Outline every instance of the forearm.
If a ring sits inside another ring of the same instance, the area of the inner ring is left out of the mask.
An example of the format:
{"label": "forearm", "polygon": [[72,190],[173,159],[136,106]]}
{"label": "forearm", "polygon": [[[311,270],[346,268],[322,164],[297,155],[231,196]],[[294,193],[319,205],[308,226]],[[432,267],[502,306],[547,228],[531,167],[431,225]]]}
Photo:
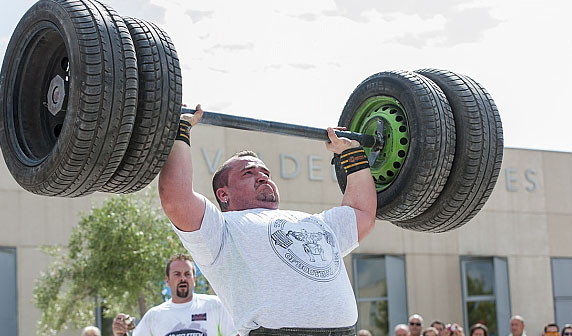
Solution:
{"label": "forearm", "polygon": [[342,199],[342,205],[349,206],[353,208],[356,214],[358,225],[358,241],[360,241],[373,229],[375,222],[377,206],[377,195],[370,171],[369,169],[363,169],[347,176],[347,183],[344,195]]}
{"label": "forearm", "polygon": [[366,212],[371,214],[375,217],[377,198],[375,187],[369,169],[363,169],[363,170],[353,173],[347,176],[347,183],[343,198],[342,199],[342,205],[346,205],[358,210]]}
{"label": "forearm", "polygon": [[161,171],[159,177],[159,193],[163,209],[174,225],[183,231],[194,231],[199,229],[204,212],[204,199],[194,192],[193,187],[193,173],[191,151],[190,147],[183,141],[175,141],[170,154]]}
{"label": "forearm", "polygon": [[372,229],[375,223],[377,204],[377,195],[367,160],[366,154],[360,146],[359,142],[345,138],[338,138],[333,128],[328,128],[327,131],[330,142],[326,143],[326,148],[332,152],[339,156],[340,163],[347,175],[347,182],[346,187],[342,201],[342,205],[351,207],[355,210],[357,224],[358,236],[358,241],[361,241]]}
{"label": "forearm", "polygon": [[191,152],[190,146],[181,141],[175,141],[167,160],[162,169],[159,176],[159,190],[161,198],[169,196],[188,189],[192,190],[193,185],[192,176],[193,172]]}

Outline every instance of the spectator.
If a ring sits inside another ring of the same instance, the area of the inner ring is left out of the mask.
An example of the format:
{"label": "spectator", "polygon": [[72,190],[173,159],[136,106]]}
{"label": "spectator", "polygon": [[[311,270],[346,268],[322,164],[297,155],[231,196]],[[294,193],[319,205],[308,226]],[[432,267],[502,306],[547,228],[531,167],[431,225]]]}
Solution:
{"label": "spectator", "polygon": [[526,336],[524,319],[520,316],[518,315],[514,315],[510,320],[510,328],[511,332],[508,336]]}
{"label": "spectator", "polygon": [[464,336],[464,331],[462,327],[458,324],[456,323],[452,323],[454,324],[447,324],[444,329],[442,333],[442,336]]}
{"label": "spectator", "polygon": [[[186,254],[175,254],[168,260],[165,271],[166,281],[171,291],[171,299],[147,311],[135,329],[133,334],[137,336],[152,335],[225,335],[237,335],[230,316],[217,296],[194,293],[196,277],[196,271],[192,259]],[[113,336],[124,336],[132,327],[128,315],[120,313],[115,318],[112,325]]]}
{"label": "spectator", "polygon": [[409,329],[407,325],[405,324],[398,324],[394,329],[394,336],[407,336],[409,333]]}
{"label": "spectator", "polygon": [[372,334],[369,330],[365,329],[362,329],[358,331],[357,336],[372,336]]}
{"label": "spectator", "polygon": [[469,336],[488,336],[489,334],[488,329],[485,325],[480,323],[477,323],[470,327],[470,329]]}
{"label": "spectator", "polygon": [[558,336],[559,332],[559,328],[557,324],[553,322],[554,323],[549,323],[546,325],[545,326],[543,330],[543,336]]}
{"label": "spectator", "polygon": [[430,326],[435,328],[436,330],[437,328],[438,334],[439,336],[441,335],[444,329],[445,325],[444,323],[438,320],[436,320],[432,322]]}
{"label": "spectator", "polygon": [[412,336],[420,336],[423,328],[423,317],[418,314],[414,314],[409,317],[409,335]]}
{"label": "spectator", "polygon": [[561,336],[572,336],[572,324],[565,324],[562,330],[561,331]]}
{"label": "spectator", "polygon": [[81,334],[81,336],[101,336],[101,334],[100,329],[94,326],[89,326],[84,328]]}
{"label": "spectator", "polygon": [[429,328],[424,329],[422,333],[422,336],[438,336],[439,334],[438,330],[436,328],[432,327],[427,327]]}

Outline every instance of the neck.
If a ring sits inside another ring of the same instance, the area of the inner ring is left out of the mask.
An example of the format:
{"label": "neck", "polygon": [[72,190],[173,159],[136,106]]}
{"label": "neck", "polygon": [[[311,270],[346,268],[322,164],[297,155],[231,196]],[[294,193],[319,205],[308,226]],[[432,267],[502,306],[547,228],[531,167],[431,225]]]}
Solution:
{"label": "neck", "polygon": [[186,303],[192,301],[193,297],[193,293],[191,292],[189,296],[190,297],[184,298],[178,297],[176,296],[172,296],[172,302],[178,304]]}

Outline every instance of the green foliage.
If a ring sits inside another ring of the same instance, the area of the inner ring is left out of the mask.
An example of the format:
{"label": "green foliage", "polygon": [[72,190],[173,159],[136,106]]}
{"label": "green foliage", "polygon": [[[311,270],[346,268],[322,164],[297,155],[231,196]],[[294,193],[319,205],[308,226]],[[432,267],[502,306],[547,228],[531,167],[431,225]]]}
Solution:
{"label": "green foliage", "polygon": [[[43,249],[54,258],[47,270],[40,275],[34,290],[35,303],[42,313],[38,328],[39,332],[45,335],[52,335],[69,327],[78,329],[94,323],[95,297],[105,298],[100,304],[104,307],[103,316],[112,317],[121,312],[136,316],[142,316],[147,309],[164,301],[162,293],[164,286],[166,261],[173,253],[186,253],[175,233],[171,229],[169,221],[157,205],[156,192],[147,191],[136,196],[114,196],[105,201],[101,207],[93,208],[89,214],[82,216],[77,226],[73,230],[66,249],[54,245]],[[196,281],[202,285],[196,287],[196,292],[212,292],[206,280],[201,277]]]}

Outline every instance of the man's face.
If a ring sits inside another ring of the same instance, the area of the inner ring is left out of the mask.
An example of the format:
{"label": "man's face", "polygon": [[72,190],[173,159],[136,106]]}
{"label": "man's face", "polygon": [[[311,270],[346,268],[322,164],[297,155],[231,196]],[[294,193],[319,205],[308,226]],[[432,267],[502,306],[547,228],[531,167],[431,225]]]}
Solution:
{"label": "man's face", "polygon": [[422,328],[422,324],[420,320],[416,318],[412,318],[409,322],[409,326],[410,334],[413,335],[420,335],[421,333]]}
{"label": "man's face", "polygon": [[167,284],[171,290],[171,295],[174,303],[181,303],[191,301],[195,283],[195,276],[193,275],[191,262],[187,260],[175,260],[170,264],[169,275],[166,279],[167,280]]}
{"label": "man's face", "polygon": [[522,333],[524,329],[524,323],[521,321],[517,319],[513,319],[510,321],[510,325],[511,333],[515,336],[520,336]]}
{"label": "man's face", "polygon": [[437,329],[437,330],[439,334],[439,336],[442,332],[444,328],[444,325],[441,323],[434,323],[432,326]]}
{"label": "man's face", "polygon": [[407,336],[408,332],[407,330],[403,329],[397,329],[399,330],[395,331],[394,335],[397,336]]}
{"label": "man's face", "polygon": [[546,332],[543,333],[544,336],[558,336],[558,328],[555,326],[549,326],[546,328]]}
{"label": "man's face", "polygon": [[244,210],[256,208],[277,209],[279,204],[279,196],[278,189],[274,182],[271,180],[270,171],[261,160],[253,157],[241,157],[232,161],[229,168],[228,179],[228,185],[217,190],[217,197],[223,201],[228,201],[228,211]]}

